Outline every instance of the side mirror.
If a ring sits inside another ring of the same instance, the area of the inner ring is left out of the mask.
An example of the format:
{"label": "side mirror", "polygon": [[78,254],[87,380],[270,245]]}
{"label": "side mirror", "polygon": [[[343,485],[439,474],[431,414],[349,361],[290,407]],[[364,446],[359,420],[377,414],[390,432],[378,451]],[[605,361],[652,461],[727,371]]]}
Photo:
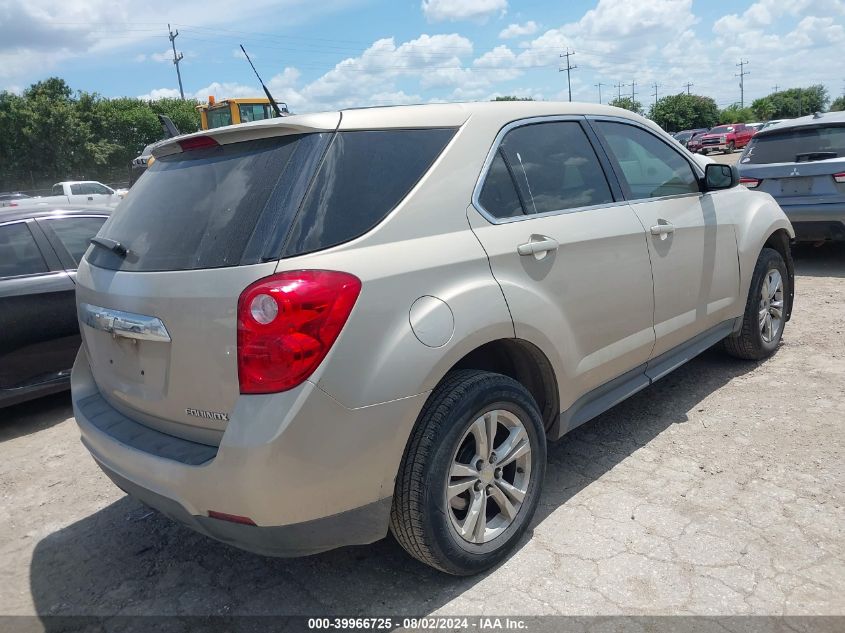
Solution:
{"label": "side mirror", "polygon": [[705,170],[704,186],[705,191],[709,191],[727,189],[734,187],[739,184],[739,174],[735,165],[731,165],[712,163],[706,165]]}

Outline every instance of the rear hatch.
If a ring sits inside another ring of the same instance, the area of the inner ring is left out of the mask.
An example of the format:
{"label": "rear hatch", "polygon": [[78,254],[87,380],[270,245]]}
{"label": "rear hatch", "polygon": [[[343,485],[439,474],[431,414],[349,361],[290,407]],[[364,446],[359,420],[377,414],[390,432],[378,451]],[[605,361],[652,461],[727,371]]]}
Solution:
{"label": "rear hatch", "polygon": [[204,137],[182,137],[183,151],[175,144],[162,147],[162,154],[138,181],[98,234],[101,245],[90,246],[79,269],[77,300],[85,348],[98,389],[110,404],[131,418],[165,432],[196,441],[217,445],[239,394],[236,313],[238,297],[249,284],[274,272],[282,241],[288,233],[308,185],[331,137],[331,124],[324,130],[287,129],[277,123],[270,138],[248,138],[250,130],[221,130]]}
{"label": "rear hatch", "polygon": [[821,123],[757,133],[739,159],[739,172],[747,186],[771,194],[784,206],[805,205],[816,205],[832,203],[845,204],[845,123]]}

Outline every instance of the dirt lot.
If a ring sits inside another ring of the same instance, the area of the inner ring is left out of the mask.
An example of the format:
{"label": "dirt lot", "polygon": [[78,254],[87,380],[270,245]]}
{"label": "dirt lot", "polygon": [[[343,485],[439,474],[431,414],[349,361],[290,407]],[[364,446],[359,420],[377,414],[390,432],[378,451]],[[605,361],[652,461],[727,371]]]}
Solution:
{"label": "dirt lot", "polygon": [[393,540],[297,560],[266,559],[231,548],[181,528],[124,495],[101,474],[80,444],[66,394],[0,411],[0,612],[7,614],[478,614],[845,614],[845,458],[845,247],[799,250],[796,309],[779,352],[765,363],[737,362],[712,349],[659,383],[584,426],[550,449],[550,463],[538,517],[516,554],[493,572],[469,580],[446,577],[411,560]]}

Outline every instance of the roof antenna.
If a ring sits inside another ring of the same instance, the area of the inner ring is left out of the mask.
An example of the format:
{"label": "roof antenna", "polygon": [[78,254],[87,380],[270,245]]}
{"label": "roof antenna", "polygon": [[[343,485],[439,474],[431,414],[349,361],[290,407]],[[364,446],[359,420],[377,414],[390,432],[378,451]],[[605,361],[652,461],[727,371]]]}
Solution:
{"label": "roof antenna", "polygon": [[250,65],[259,81],[277,117],[288,116],[289,111],[286,103],[282,102],[283,107],[281,110],[269,90],[262,80],[242,44],[241,43],[240,47]]}

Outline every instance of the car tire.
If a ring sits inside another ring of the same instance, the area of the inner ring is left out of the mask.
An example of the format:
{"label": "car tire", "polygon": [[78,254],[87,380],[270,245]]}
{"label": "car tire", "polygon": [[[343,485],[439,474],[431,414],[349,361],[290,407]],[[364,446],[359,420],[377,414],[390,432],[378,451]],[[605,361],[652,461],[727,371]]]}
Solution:
{"label": "car tire", "polygon": [[728,144],[727,151],[726,153],[732,154],[735,150],[735,143],[731,140]]}
{"label": "car tire", "polygon": [[[786,264],[778,251],[764,247],[756,263],[747,300],[740,331],[724,339],[723,344],[726,351],[734,357],[750,360],[761,360],[770,356],[775,352],[780,342],[784,330],[787,305],[790,294],[789,281]],[[776,318],[776,314],[780,314],[780,319]]]}
{"label": "car tire", "polygon": [[422,562],[449,574],[464,576],[481,572],[495,565],[510,553],[526,530],[538,504],[546,463],[546,437],[540,412],[534,399],[522,384],[504,375],[478,370],[462,370],[449,373],[428,398],[409,441],[396,478],[390,524],[391,532],[406,551]]}

